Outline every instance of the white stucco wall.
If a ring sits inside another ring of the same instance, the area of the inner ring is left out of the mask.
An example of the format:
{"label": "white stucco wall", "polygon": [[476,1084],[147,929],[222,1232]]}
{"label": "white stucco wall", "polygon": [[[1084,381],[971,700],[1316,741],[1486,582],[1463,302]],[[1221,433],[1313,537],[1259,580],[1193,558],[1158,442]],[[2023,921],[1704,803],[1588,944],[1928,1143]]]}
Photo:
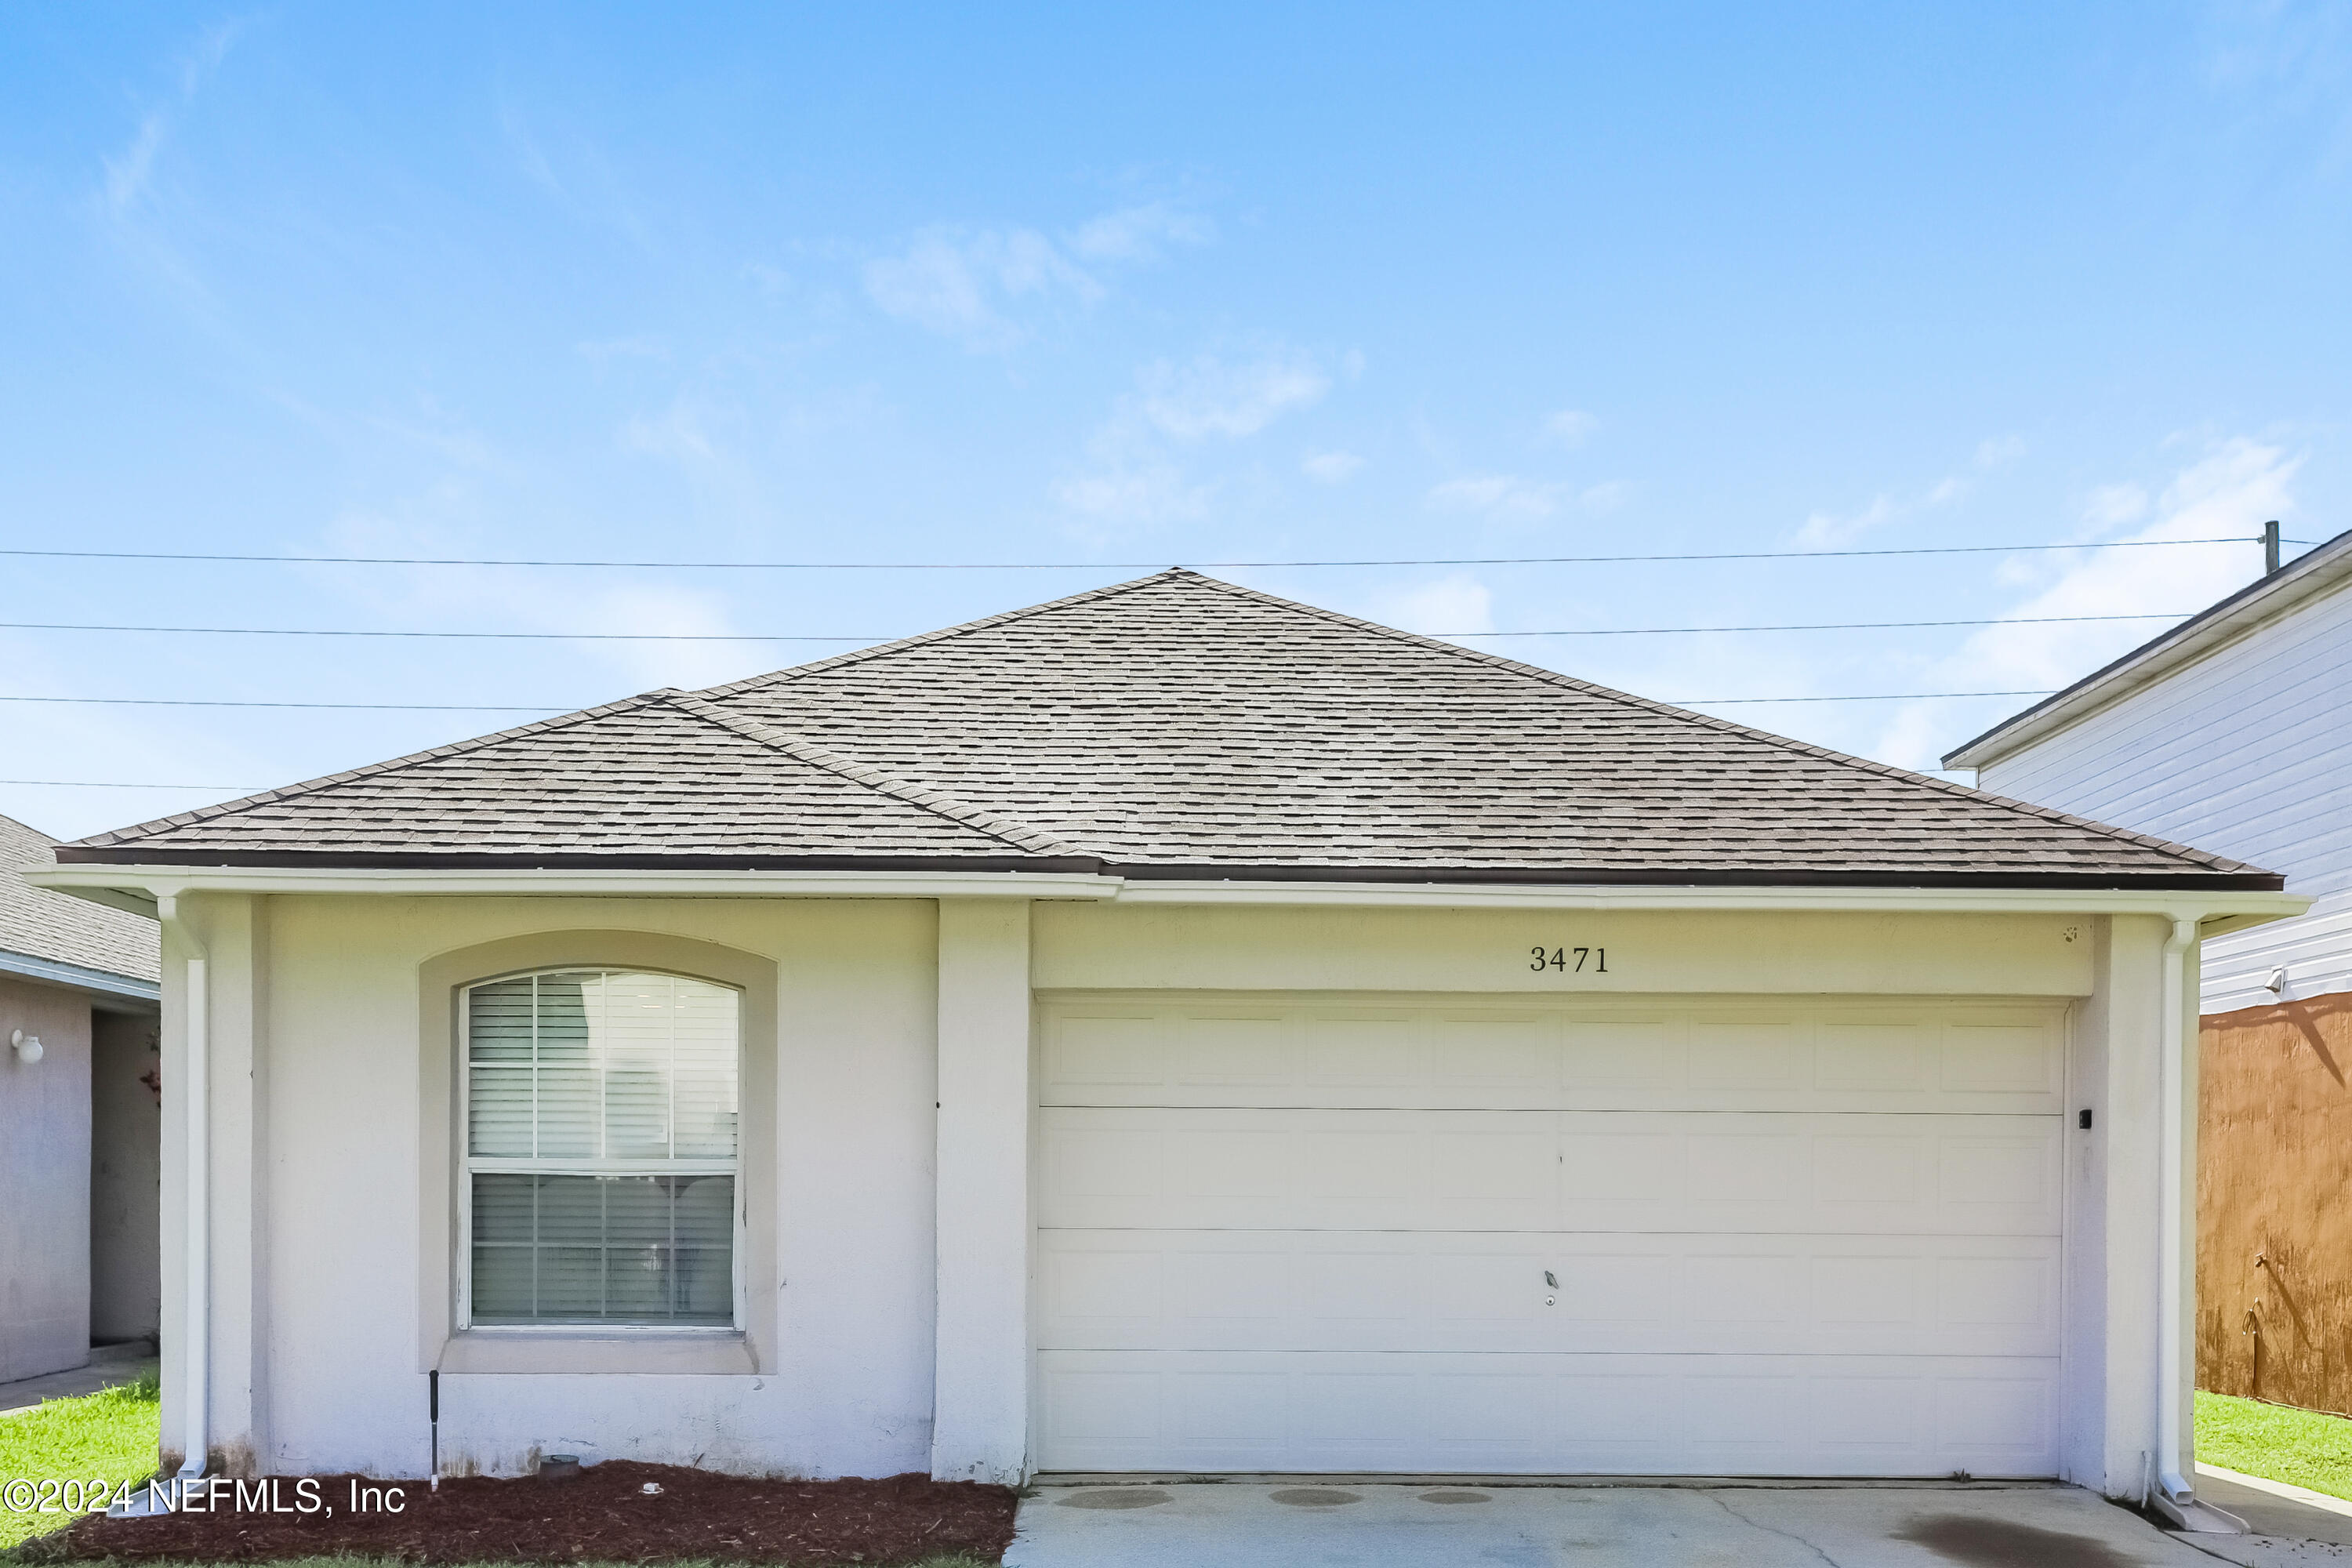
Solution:
{"label": "white stucco wall", "polygon": [[[450,951],[537,932],[627,929],[714,942],[773,962],[780,980],[774,1089],[780,1331],[772,1371],[751,1374],[447,1373],[443,1380],[444,1465],[513,1472],[541,1449],[814,1476],[992,1470],[1024,1450],[1026,1414],[1003,1396],[1028,1371],[990,1366],[1029,1344],[1020,1259],[960,1256],[937,1237],[944,1158],[961,1172],[956,1199],[977,1216],[1024,1210],[1024,1170],[989,1119],[1026,1114],[1022,978],[1037,991],[1159,989],[1979,996],[2063,998],[2073,1016],[2067,1103],[2096,1110],[2094,1132],[2069,1131],[2067,1474],[2104,1490],[2134,1491],[2154,1436],[2156,956],[2167,926],[2154,917],[1402,910],[1009,903],[968,910],[943,954],[941,906],[930,900],[607,900],[189,895],[190,919],[212,944],[215,1064],[214,1446],[225,1460],[278,1470],[422,1474],[427,1441],[420,1247],[420,966]],[[175,1441],[177,1247],[166,1229],[166,1448]],[[942,1117],[941,1040],[959,1029],[960,1098],[992,1108],[961,1124]],[[1532,969],[1537,946],[1608,948],[1608,974]],[[184,1047],[177,947],[166,967],[166,1085]],[[971,1418],[945,1460],[934,1449],[933,1410]],[[166,1106],[166,1184],[181,1158]],[[935,1323],[934,1300],[955,1303],[955,1321]],[[992,1085],[990,1062],[1023,1080]]]}
{"label": "white stucco wall", "polygon": [[266,1363],[256,1416],[268,1468],[420,1475],[427,1463],[426,1384],[418,1352],[418,966],[437,952],[526,932],[621,926],[715,942],[775,960],[783,1002],[776,1047],[781,1365],[768,1376],[444,1375],[442,1439],[445,1466],[513,1472],[537,1449],[810,1475],[885,1475],[928,1468],[931,1404],[932,1009],[934,904],[919,901],[686,901],[629,905],[565,900],[289,899],[263,901],[268,942],[266,1023]]}
{"label": "white stucco wall", "polygon": [[[79,1366],[89,1361],[89,1286],[90,1005],[82,994],[0,976],[0,1383]],[[7,1046],[11,1033],[19,1029],[42,1040],[45,1054],[37,1063],[23,1063]]]}

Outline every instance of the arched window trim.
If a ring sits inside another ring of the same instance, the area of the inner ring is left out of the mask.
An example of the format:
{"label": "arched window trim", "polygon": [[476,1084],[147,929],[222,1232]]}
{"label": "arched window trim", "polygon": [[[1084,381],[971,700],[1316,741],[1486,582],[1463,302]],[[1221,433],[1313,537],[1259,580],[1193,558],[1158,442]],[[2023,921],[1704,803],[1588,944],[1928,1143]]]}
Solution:
{"label": "arched window trim", "polygon": [[[747,1204],[740,1116],[746,1047],[745,1012],[750,992],[741,984],[685,968],[652,963],[585,961],[537,963],[474,976],[456,984],[455,1138],[457,1159],[456,1331],[471,1335],[741,1335],[745,1320],[745,1288]],[[471,1131],[475,1088],[472,999],[484,987],[527,978],[593,973],[599,974],[646,974],[681,980],[733,994],[734,1037],[730,1089],[736,1098],[734,1151],[727,1156],[667,1157],[650,1160],[597,1156],[476,1155]],[[726,1175],[731,1184],[729,1214],[730,1312],[725,1323],[682,1322],[672,1317],[478,1322],[475,1321],[475,1176],[522,1173],[601,1177]]]}

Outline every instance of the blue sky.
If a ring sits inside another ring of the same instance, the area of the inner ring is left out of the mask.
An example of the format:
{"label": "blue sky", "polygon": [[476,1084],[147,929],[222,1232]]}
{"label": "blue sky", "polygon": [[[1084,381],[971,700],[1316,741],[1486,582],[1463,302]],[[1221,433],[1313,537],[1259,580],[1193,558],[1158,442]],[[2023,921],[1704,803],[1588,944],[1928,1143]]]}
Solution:
{"label": "blue sky", "polygon": [[[2251,534],[2271,516],[2305,540],[2346,527],[2352,331],[2352,6],[2135,2],[2107,5],[996,7],[14,5],[0,19],[0,537],[11,548],[329,554],[1072,562],[1059,571],[863,574],[302,566],[0,559],[9,621],[149,626],[891,637],[1136,575],[1098,563],[1782,550]],[[2235,546],[1853,561],[1229,571],[1266,589],[1441,634],[2191,611],[2258,573],[2258,549]],[[850,646],[304,638],[0,629],[0,695],[580,706],[662,684],[706,684]],[[507,716],[0,703],[0,777],[226,788],[0,787],[0,812],[74,836],[497,728]],[[1990,628],[1476,639],[1475,644],[1666,700],[2045,689],[2095,668],[2159,622]],[[1725,716],[1907,765],[1927,765],[2019,699],[1720,706]]]}

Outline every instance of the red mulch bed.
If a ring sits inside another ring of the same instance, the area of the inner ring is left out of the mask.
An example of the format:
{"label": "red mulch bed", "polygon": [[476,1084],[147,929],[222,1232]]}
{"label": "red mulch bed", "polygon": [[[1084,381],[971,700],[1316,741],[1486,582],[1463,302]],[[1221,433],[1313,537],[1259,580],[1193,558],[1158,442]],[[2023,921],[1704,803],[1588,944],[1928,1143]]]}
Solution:
{"label": "red mulch bed", "polygon": [[[741,1478],[688,1468],[614,1460],[583,1468],[572,1480],[445,1479],[437,1493],[420,1481],[359,1480],[362,1487],[400,1487],[405,1511],[352,1513],[347,1505],[352,1477],[320,1477],[318,1496],[333,1513],[183,1513],[136,1519],[88,1518],[33,1543],[37,1558],[252,1562],[332,1553],[363,1554],[435,1564],[493,1562],[563,1563],[596,1560],[654,1563],[698,1559],[756,1563],[891,1565],[958,1551],[996,1563],[1012,1540],[1016,1498],[1012,1489],[966,1482],[942,1483],[916,1473],[883,1479],[797,1481]],[[278,1497],[289,1508],[297,1498],[291,1480],[280,1481]],[[660,1485],[658,1496],[642,1491],[647,1481]]]}

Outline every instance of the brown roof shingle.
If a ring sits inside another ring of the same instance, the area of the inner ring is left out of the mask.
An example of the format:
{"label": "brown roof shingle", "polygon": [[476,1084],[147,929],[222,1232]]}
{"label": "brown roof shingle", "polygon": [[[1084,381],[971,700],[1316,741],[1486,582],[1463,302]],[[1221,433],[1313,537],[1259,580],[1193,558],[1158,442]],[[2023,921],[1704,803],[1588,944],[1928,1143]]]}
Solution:
{"label": "brown roof shingle", "polygon": [[160,929],[153,920],[60,892],[32,887],[17,873],[52,866],[56,841],[25,824],[0,816],[0,953],[48,961],[142,982],[154,983],[160,976]]}
{"label": "brown roof shingle", "polygon": [[67,858],[116,860],[414,857],[541,863],[890,861],[1093,863],[1132,876],[1210,875],[1493,880],[2000,883],[2277,887],[2277,878],[2239,863],[1596,687],[1562,676],[1177,570],[695,694],[662,693],[82,842]]}

